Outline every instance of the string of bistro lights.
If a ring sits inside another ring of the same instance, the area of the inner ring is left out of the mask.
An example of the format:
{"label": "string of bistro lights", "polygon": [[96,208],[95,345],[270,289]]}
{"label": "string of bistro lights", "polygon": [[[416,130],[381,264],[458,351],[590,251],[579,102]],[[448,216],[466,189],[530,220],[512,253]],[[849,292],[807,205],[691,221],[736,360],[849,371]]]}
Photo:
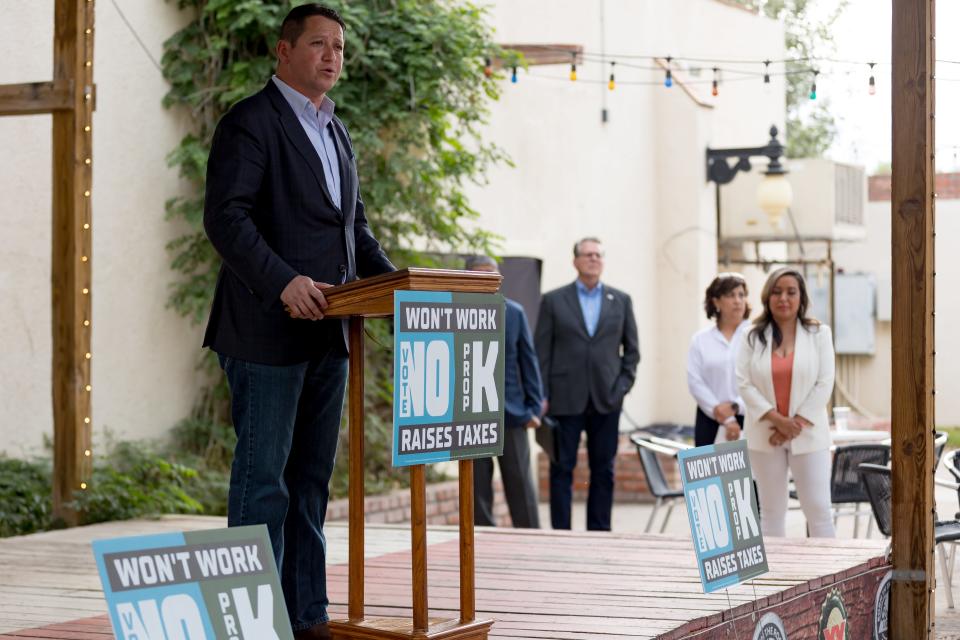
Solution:
{"label": "string of bistro lights", "polygon": [[[82,177],[83,198],[80,210],[81,227],[79,242],[80,252],[78,271],[82,276],[78,279],[81,283],[82,305],[81,322],[83,330],[79,342],[86,346],[84,357],[85,365],[82,369],[84,400],[81,404],[85,408],[83,422],[86,426],[91,424],[91,335],[91,289],[92,284],[90,255],[92,247],[92,209],[91,205],[92,175],[93,50],[94,38],[93,30],[94,8],[93,0],[87,0],[83,5],[81,18],[78,22],[83,25],[83,38],[81,44],[84,62],[79,75],[84,88],[79,120],[82,124],[83,135],[79,137],[78,155],[83,158],[84,170]],[[92,457],[91,443],[88,439],[83,451],[82,477],[90,478]],[[80,491],[87,489],[87,482],[82,480],[79,486]]]}
{"label": "string of bistro lights", "polygon": [[[809,76],[809,100],[817,100],[817,82],[820,77],[833,76],[836,72],[825,72],[820,69],[826,65],[860,67],[867,78],[867,91],[869,95],[876,95],[876,76],[875,71],[877,66],[891,66],[886,62],[862,61],[807,57],[778,59],[735,59],[658,56],[639,54],[599,54],[588,52],[577,52],[545,45],[537,48],[545,52],[570,54],[569,81],[575,82],[579,80],[588,83],[605,83],[611,92],[618,84],[640,86],[663,86],[670,89],[674,84],[673,72],[681,70],[698,74],[706,70],[712,74],[709,78],[685,80],[685,84],[710,84],[712,96],[719,96],[721,84],[732,82],[762,78],[764,84],[769,85],[773,77]],[[609,74],[606,80],[580,79],[577,71],[578,61],[582,64],[586,63],[609,66]],[[616,80],[616,68],[624,68],[663,73],[663,80]],[[509,67],[511,83],[518,83],[518,64],[513,64]],[[487,76],[493,75],[492,60],[486,57],[484,71]],[[960,61],[937,59],[938,64],[960,65]],[[727,65],[756,65],[755,70],[728,67]],[[651,60],[655,65],[637,64],[632,60]],[[538,79],[561,80],[561,78],[537,75]],[[784,66],[784,71],[774,71],[770,65]],[[960,82],[960,78],[942,78],[941,81]],[[786,69],[787,65],[807,65],[797,69]],[[843,75],[851,75],[857,72],[849,68]]]}

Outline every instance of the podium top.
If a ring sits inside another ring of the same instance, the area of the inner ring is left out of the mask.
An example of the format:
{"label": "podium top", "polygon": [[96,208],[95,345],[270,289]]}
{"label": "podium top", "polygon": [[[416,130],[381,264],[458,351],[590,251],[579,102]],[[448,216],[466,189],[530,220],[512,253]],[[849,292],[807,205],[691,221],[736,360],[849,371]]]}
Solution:
{"label": "podium top", "polygon": [[498,273],[458,270],[421,268],[412,267],[360,280],[323,290],[329,305],[323,315],[330,318],[341,318],[353,316],[376,317],[391,316],[394,312],[393,292],[397,290],[418,291],[447,291],[465,293],[497,293],[503,276]]}

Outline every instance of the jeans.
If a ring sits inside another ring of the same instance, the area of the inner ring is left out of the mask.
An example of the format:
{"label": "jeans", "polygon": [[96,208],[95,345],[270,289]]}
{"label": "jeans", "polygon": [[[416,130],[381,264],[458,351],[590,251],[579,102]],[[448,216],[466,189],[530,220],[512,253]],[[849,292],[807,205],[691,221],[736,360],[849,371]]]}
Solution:
{"label": "jeans", "polygon": [[232,527],[259,524],[267,525],[293,630],[305,629],[328,620],[323,527],[337,446],[347,372],[347,358],[338,354],[329,354],[319,359],[290,366],[269,366],[222,356],[218,357],[231,389],[233,422],[238,438],[231,473],[228,502],[228,525]]}
{"label": "jeans", "polygon": [[577,461],[577,454],[582,431],[586,431],[590,479],[587,504],[586,525],[588,530],[610,531],[614,489],[614,467],[619,437],[619,424],[620,410],[605,414],[598,413],[589,405],[587,411],[581,415],[554,416],[559,424],[556,431],[558,462],[550,465],[550,502],[551,522],[553,529],[570,529],[573,474]]}

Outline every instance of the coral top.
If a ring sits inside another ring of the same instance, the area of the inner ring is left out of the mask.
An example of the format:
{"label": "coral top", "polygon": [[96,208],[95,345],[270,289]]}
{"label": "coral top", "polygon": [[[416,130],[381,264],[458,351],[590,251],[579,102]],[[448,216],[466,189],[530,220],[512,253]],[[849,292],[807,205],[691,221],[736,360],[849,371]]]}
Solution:
{"label": "coral top", "polygon": [[794,352],[784,357],[779,356],[773,352],[771,365],[773,384],[777,411],[781,416],[789,417],[790,401]]}

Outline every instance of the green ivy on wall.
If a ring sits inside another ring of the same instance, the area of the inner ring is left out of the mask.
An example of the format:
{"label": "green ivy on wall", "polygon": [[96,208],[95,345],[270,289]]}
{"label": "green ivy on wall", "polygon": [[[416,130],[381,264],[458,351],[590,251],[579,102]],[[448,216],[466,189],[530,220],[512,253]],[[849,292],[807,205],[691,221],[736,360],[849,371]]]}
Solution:
{"label": "green ivy on wall", "polygon": [[[339,12],[347,23],[344,72],[330,96],[336,103],[336,111],[350,131],[357,155],[361,187],[372,229],[396,265],[431,264],[430,255],[463,251],[489,251],[493,238],[475,223],[478,213],[470,207],[464,190],[470,182],[483,182],[486,169],[496,162],[509,162],[500,149],[481,138],[490,103],[499,97],[499,76],[484,74],[484,57],[500,56],[482,9],[472,3],[452,0],[336,0],[325,3]],[[189,112],[192,129],[169,155],[169,162],[190,185],[190,194],[172,197],[166,204],[167,218],[187,225],[188,231],[168,244],[176,279],[171,286],[169,306],[197,324],[206,321],[220,260],[202,230],[204,180],[210,143],[217,121],[233,103],[261,89],[275,70],[274,50],[280,23],[290,8],[303,2],[255,0],[176,0],[179,8],[192,16],[190,22],[164,43],[163,72],[171,86],[163,106]],[[366,410],[368,490],[377,491],[404,483],[406,475],[390,468],[392,342],[386,321],[368,322]],[[198,423],[219,434],[229,422],[228,391],[213,358],[204,360],[212,383],[203,389],[194,414],[186,420],[195,436]],[[345,442],[343,438],[332,488],[334,496],[345,493]],[[230,462],[219,455],[210,468],[221,468]]]}

